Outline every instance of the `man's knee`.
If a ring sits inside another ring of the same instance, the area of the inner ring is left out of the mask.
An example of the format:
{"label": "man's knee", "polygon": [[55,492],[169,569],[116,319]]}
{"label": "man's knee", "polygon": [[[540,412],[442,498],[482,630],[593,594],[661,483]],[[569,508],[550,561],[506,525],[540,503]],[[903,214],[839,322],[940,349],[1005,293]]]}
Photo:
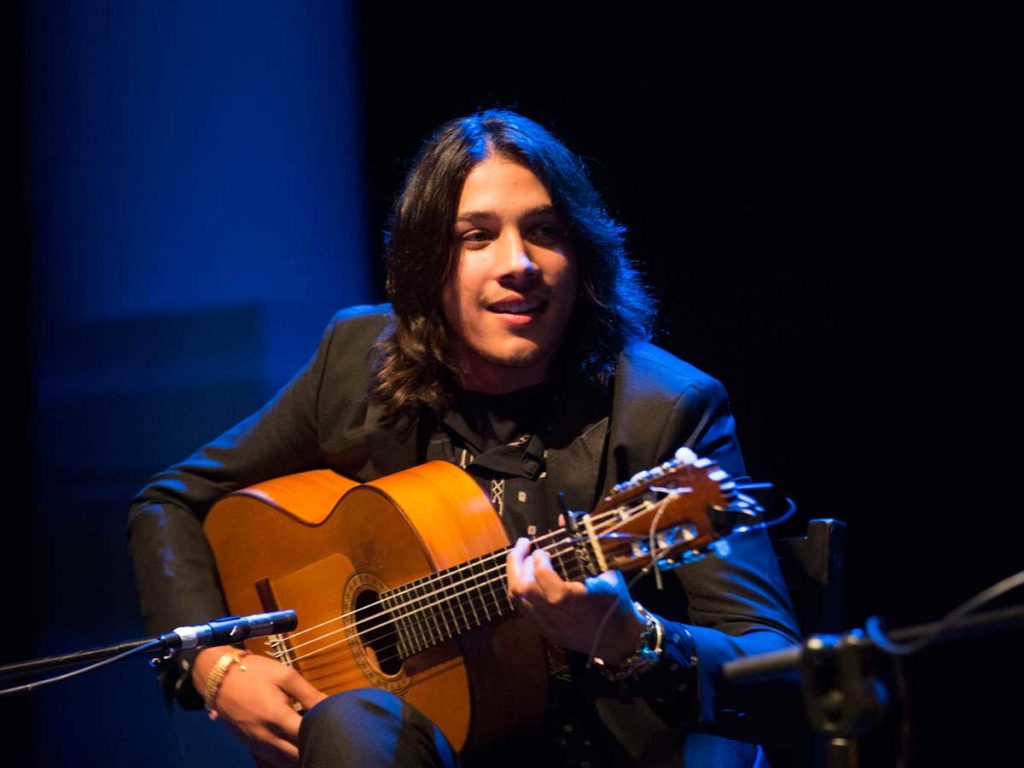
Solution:
{"label": "man's knee", "polygon": [[415,709],[393,694],[377,689],[355,689],[330,696],[320,702],[303,716],[299,734],[299,746],[304,765],[453,765],[458,763],[453,750],[435,725]]}
{"label": "man's knee", "polygon": [[380,689],[354,689],[333,695],[324,699],[303,715],[300,731],[300,744],[313,732],[319,733],[325,731],[342,735],[346,732],[363,733],[383,726],[394,725],[401,721],[403,702],[396,696]]}

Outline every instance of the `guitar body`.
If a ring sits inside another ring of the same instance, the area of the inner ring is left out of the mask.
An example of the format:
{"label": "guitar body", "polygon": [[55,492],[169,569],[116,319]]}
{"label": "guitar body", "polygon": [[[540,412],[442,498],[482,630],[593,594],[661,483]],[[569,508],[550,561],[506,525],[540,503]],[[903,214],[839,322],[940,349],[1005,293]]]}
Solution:
{"label": "guitar body", "polygon": [[[299,618],[298,630],[282,642],[285,660],[320,690],[328,694],[373,686],[399,695],[435,722],[458,750],[473,749],[537,727],[543,715],[547,692],[546,660],[541,638],[517,615],[485,623],[418,653],[400,655],[385,623],[372,618],[379,594],[510,545],[500,519],[473,479],[450,463],[432,462],[362,485],[325,470],[301,473],[258,484],[225,497],[212,508],[203,527],[214,553],[229,611],[239,615],[294,608]],[[269,656],[272,649],[262,637],[245,641],[249,651]]]}

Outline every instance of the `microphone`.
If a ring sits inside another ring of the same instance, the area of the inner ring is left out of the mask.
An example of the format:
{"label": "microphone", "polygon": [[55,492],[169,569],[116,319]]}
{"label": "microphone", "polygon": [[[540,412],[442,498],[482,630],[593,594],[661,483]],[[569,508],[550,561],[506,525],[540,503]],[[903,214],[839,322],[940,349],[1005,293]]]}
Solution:
{"label": "microphone", "polygon": [[738,681],[753,678],[773,677],[790,671],[800,666],[804,648],[800,645],[793,645],[783,649],[735,659],[724,664],[721,669],[724,679]]}
{"label": "microphone", "polygon": [[240,616],[231,616],[215,619],[206,624],[179,627],[169,632],[160,635],[159,639],[166,650],[184,650],[221,645],[235,644],[247,638],[287,632],[295,629],[298,624],[296,613],[292,610],[281,611]]}

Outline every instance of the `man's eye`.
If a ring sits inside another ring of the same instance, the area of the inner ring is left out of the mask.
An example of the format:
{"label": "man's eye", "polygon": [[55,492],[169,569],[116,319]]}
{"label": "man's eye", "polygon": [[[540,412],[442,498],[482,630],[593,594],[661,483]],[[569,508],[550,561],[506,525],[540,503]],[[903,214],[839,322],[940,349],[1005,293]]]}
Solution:
{"label": "man's eye", "polygon": [[551,245],[561,243],[565,238],[565,230],[560,225],[552,223],[545,223],[537,226],[532,229],[530,235],[532,240],[538,243]]}
{"label": "man's eye", "polygon": [[488,231],[480,229],[474,229],[460,234],[460,240],[469,247],[486,245],[492,239],[491,235]]}

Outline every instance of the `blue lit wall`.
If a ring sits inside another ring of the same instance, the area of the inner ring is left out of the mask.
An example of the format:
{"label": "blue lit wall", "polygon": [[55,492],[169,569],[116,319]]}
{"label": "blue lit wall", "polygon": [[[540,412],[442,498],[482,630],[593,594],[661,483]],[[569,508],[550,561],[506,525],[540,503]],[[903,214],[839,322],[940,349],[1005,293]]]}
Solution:
{"label": "blue lit wall", "polygon": [[[25,11],[33,297],[35,488],[33,577],[39,654],[103,644],[142,635],[123,530],[128,501],[147,476],[181,457],[263,403],[309,356],[335,308],[377,298],[370,284],[368,259],[377,244],[365,229],[353,10],[348,2],[37,2]],[[167,714],[141,661],[53,688],[35,699],[34,760],[41,765],[174,765],[209,761],[219,751],[221,764],[249,764],[220,727],[210,727],[201,715]]]}

